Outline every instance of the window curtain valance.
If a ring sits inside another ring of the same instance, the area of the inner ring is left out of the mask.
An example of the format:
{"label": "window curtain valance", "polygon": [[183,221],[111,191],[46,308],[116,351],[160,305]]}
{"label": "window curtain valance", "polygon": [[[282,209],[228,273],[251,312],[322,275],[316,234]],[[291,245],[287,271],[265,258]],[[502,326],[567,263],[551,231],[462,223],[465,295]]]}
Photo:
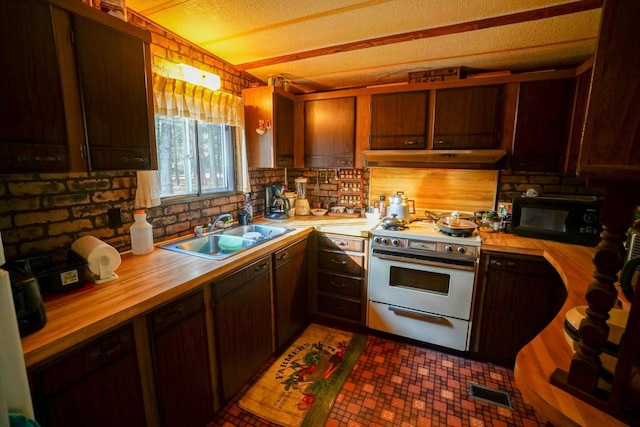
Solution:
{"label": "window curtain valance", "polygon": [[236,164],[237,172],[237,186],[238,190],[248,194],[251,190],[248,168],[246,144],[246,139],[244,131],[244,100],[240,97],[219,91],[215,91],[180,80],[163,76],[154,72],[153,76],[154,82],[154,113],[169,116],[178,116],[215,124],[234,126],[235,135]]}
{"label": "window curtain valance", "polygon": [[242,98],[219,91],[215,91],[183,81],[162,76],[154,72],[154,105],[156,114],[189,118],[215,124],[221,124],[244,127],[244,103]]}

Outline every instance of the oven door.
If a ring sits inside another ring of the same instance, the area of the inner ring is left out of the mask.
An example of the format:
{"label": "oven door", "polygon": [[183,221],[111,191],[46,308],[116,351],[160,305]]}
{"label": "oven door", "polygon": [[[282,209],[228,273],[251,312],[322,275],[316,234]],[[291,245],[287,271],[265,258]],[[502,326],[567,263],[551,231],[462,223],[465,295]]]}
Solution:
{"label": "oven door", "polygon": [[368,284],[369,290],[368,294],[369,300],[390,305],[466,320],[470,318],[475,273],[473,268],[469,270],[452,267],[399,261],[399,257],[378,256],[372,251],[369,269]]}

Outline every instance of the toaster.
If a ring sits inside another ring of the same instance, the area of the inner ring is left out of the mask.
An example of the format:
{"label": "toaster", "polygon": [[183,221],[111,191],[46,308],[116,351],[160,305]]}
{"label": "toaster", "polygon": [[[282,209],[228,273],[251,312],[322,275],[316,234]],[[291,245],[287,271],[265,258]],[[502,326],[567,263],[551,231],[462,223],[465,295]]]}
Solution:
{"label": "toaster", "polygon": [[37,279],[34,277],[20,272],[9,270],[10,279],[14,304],[15,308],[20,336],[24,336],[37,331],[43,328],[47,322],[47,318],[44,304]]}

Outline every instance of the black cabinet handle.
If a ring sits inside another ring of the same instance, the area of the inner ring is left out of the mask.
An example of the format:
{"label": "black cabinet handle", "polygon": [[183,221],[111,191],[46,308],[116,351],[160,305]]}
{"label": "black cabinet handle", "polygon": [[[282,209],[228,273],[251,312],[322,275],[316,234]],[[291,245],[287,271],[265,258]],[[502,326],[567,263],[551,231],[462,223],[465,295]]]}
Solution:
{"label": "black cabinet handle", "polygon": [[156,322],[157,324],[161,324],[168,321],[176,318],[181,315],[185,307],[181,306],[177,306],[179,307],[176,307],[164,316],[162,317],[158,317],[156,318]]}
{"label": "black cabinet handle", "polygon": [[345,265],[348,263],[344,260],[336,260],[332,258],[331,260],[330,258],[330,262],[334,263],[335,264]]}
{"label": "black cabinet handle", "polygon": [[288,257],[288,252],[284,252],[280,254],[277,258],[278,260],[282,260]]}
{"label": "black cabinet handle", "polygon": [[119,337],[118,341],[112,346],[107,349],[100,348],[93,351],[90,355],[90,360],[93,362],[97,362],[101,361],[105,357],[107,357],[111,355],[121,349],[124,345],[128,343],[128,335],[124,335]]}
{"label": "black cabinet handle", "polygon": [[268,266],[268,263],[265,262],[255,267],[254,271],[258,271],[262,270]]}
{"label": "black cabinet handle", "polygon": [[419,141],[413,140],[408,140],[403,142],[404,145],[416,145],[420,143]]}
{"label": "black cabinet handle", "polygon": [[343,283],[339,283],[331,281],[330,284],[332,286],[335,288],[339,288],[344,289],[346,288],[346,285]]}
{"label": "black cabinet handle", "polygon": [[347,246],[347,243],[345,241],[337,240],[332,240],[332,243],[336,244],[334,245],[343,246]]}
{"label": "black cabinet handle", "polygon": [[439,140],[434,143],[437,145],[454,145],[455,143],[455,141],[447,140]]}

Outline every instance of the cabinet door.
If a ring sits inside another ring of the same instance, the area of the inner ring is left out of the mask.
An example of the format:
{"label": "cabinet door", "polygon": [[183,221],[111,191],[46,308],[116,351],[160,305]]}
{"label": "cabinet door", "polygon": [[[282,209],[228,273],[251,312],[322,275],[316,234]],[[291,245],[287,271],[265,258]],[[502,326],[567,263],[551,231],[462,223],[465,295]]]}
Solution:
{"label": "cabinet door", "polygon": [[520,86],[515,136],[513,147],[512,168],[519,171],[536,171],[559,172],[563,163],[564,154],[567,148],[570,123],[572,113],[574,80],[570,79],[563,79],[521,83]]}
{"label": "cabinet door", "polygon": [[305,106],[304,128],[305,150],[305,167],[353,167],[355,152],[355,97],[340,98],[306,101]]}
{"label": "cabinet door", "polygon": [[[245,103],[245,116],[248,164],[250,168],[294,167],[294,102],[289,96],[279,93],[280,89],[270,86],[260,86],[262,87],[244,89],[242,93]],[[267,130],[261,135],[256,132],[260,122],[271,121],[272,130]]]}
{"label": "cabinet door", "polygon": [[133,333],[132,329],[128,326],[92,341],[89,345],[46,366],[31,373],[32,389],[37,420],[44,426],[52,427],[85,426],[107,427],[120,426],[146,426],[144,406]]}
{"label": "cabinet door", "polygon": [[477,87],[436,90],[434,133],[433,140],[433,149],[485,149],[496,148],[499,142],[500,118],[502,91],[502,86],[483,86]]}
{"label": "cabinet door", "polygon": [[306,254],[307,242],[305,240],[278,251],[274,255],[275,270],[274,287],[274,293],[276,344],[276,348],[282,348],[307,322],[307,258]]}
{"label": "cabinet door", "polygon": [[275,146],[275,167],[294,167],[294,102],[290,99],[278,94],[274,94],[273,98],[275,114],[273,123],[275,138],[274,144]]}
{"label": "cabinet door", "polygon": [[148,79],[145,59],[148,54],[144,42],[77,15],[74,18],[76,58],[80,81],[90,165],[92,170],[123,170],[150,169],[155,167],[155,155],[151,151],[155,144],[154,132],[148,99]]}
{"label": "cabinet door", "polygon": [[270,257],[261,259],[226,278],[213,283],[216,345],[219,369],[222,401],[226,402],[258,371],[273,353],[270,276],[271,266]]}
{"label": "cabinet door", "polygon": [[0,9],[0,65],[2,72],[0,83],[0,170],[4,173],[43,172],[69,172],[69,161],[67,145],[67,133],[60,75],[56,51],[55,32],[51,6],[42,1],[5,1]]}
{"label": "cabinet door", "polygon": [[474,323],[473,346],[478,355],[485,360],[512,367],[517,353],[522,347],[539,333],[556,315],[566,297],[566,291],[560,278],[553,268],[542,258],[483,252],[481,259],[481,280],[479,292],[480,300],[476,302],[477,319]]}
{"label": "cabinet door", "polygon": [[638,70],[640,66],[640,33],[637,28],[640,14],[640,2],[632,0],[607,2],[602,15],[600,33],[596,50],[594,66],[580,157],[579,174],[588,177],[595,177],[616,180],[638,180],[640,176],[640,123],[638,116],[640,105]]}
{"label": "cabinet door", "polygon": [[205,313],[204,297],[202,291],[182,299],[163,308],[158,309],[149,315],[148,320],[152,338],[152,347],[156,385],[161,423],[166,426],[189,426],[198,427],[205,426],[213,418],[213,403]]}
{"label": "cabinet door", "polygon": [[371,135],[370,146],[371,150],[382,149],[426,149],[428,98],[428,91],[420,92],[407,92],[371,95]]}

